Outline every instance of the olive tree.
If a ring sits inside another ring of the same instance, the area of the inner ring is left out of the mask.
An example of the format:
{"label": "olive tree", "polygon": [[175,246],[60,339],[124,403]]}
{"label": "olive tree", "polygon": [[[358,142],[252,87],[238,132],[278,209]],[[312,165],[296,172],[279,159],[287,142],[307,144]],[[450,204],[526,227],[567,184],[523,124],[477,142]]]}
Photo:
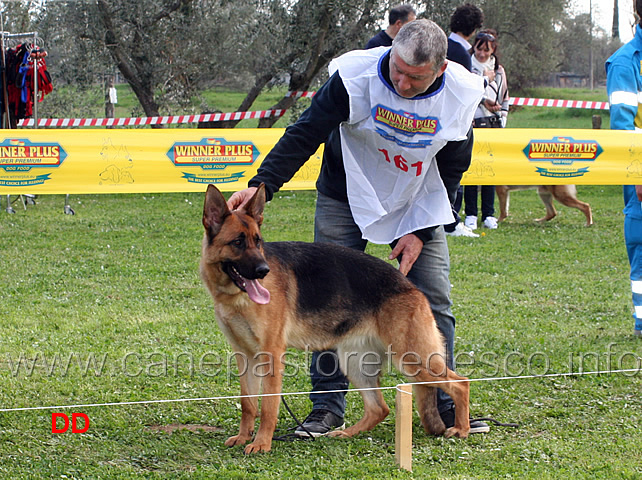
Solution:
{"label": "olive tree", "polygon": [[[49,37],[48,43],[59,61],[60,72],[68,82],[91,81],[96,71],[107,71],[114,66],[131,87],[146,115],[157,116],[166,105],[185,106],[194,93],[213,84],[223,83],[248,92],[238,110],[248,110],[262,91],[271,84],[286,79],[291,90],[307,90],[334,56],[363,44],[384,15],[388,6],[385,2],[369,0],[236,0],[102,0],[72,1],[45,2],[39,14],[39,26]],[[285,98],[273,107],[287,109],[293,104],[295,98]],[[261,126],[271,126],[276,119],[270,118],[261,121]]]}

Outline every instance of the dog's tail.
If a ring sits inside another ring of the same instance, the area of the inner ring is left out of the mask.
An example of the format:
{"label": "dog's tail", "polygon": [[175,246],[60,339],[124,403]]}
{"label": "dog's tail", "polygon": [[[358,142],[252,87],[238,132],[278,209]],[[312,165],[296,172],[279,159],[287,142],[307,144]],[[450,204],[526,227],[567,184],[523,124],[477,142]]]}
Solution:
{"label": "dog's tail", "polygon": [[437,389],[426,385],[414,385],[413,387],[417,408],[423,427],[427,433],[438,436],[443,435],[446,430],[444,423],[441,418],[437,406]]}

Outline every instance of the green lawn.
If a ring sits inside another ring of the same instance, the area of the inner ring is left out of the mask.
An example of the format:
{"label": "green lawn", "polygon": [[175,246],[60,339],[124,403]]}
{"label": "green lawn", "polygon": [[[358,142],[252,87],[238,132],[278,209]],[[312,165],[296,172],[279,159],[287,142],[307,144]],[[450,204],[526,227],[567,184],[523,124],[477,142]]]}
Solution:
{"label": "green lawn", "polygon": [[[627,262],[624,246],[621,189],[615,186],[579,186],[579,197],[592,205],[596,225],[585,229],[582,213],[558,205],[559,216],[545,226],[533,222],[545,209],[534,191],[512,192],[511,217],[497,229],[477,239],[450,238],[454,311],[458,320],[456,346],[459,372],[475,380],[471,388],[471,414],[520,424],[519,428],[494,427],[490,433],[459,440],[427,437],[414,417],[414,473],[398,470],[394,460],[394,390],[383,392],[392,409],[391,416],[371,432],[349,440],[275,442],[271,453],[246,457],[240,448],[226,449],[223,441],[236,432],[241,413],[238,399],[189,400],[238,395],[239,388],[230,348],[216,325],[211,300],[198,278],[203,194],[92,195],[70,196],[76,216],[63,215],[64,196],[39,196],[37,205],[10,215],[0,210],[0,323],[3,333],[0,343],[0,410],[31,409],[0,412],[0,478],[329,478],[584,479],[642,478],[638,441],[642,415],[641,340],[633,337]],[[264,233],[267,240],[312,240],[314,192],[282,192],[266,206]],[[284,392],[309,391],[306,356],[291,351]],[[87,433],[52,433],[52,412],[83,412],[91,419]],[[521,120],[528,107],[512,112],[511,122],[556,128],[567,126],[566,110]],[[363,410],[359,394],[348,394],[347,423],[355,423]],[[310,405],[305,394],[286,398],[296,416],[305,417]],[[284,408],[280,410],[279,429],[295,425]],[[390,251],[387,246],[371,246],[369,252],[384,259]],[[384,376],[383,386],[391,387],[403,380],[394,373]],[[61,410],[49,406],[114,404]],[[591,111],[580,119],[590,127]],[[192,427],[169,432],[174,425]],[[544,92],[532,96],[551,98],[556,98]]]}
{"label": "green lawn", "polygon": [[[642,468],[636,459],[641,416],[640,373],[607,373],[624,368],[640,368],[641,341],[631,335],[628,269],[623,243],[620,191],[619,187],[580,187],[580,197],[593,205],[596,226],[585,229],[582,213],[560,206],[560,217],[543,226],[532,222],[544,210],[534,191],[513,192],[512,216],[497,230],[477,239],[450,238],[454,310],[458,319],[457,346],[460,372],[475,379],[510,378],[472,384],[471,413],[521,424],[519,428],[493,428],[491,432],[462,441],[425,437],[415,417],[414,474],[399,472],[394,463],[394,416],[371,432],[350,440],[323,439],[315,442],[276,442],[270,454],[245,457],[240,448],[227,449],[222,442],[237,429],[240,413],[238,400],[193,401],[64,409],[64,413],[85,412],[91,420],[87,433],[51,433],[51,410],[0,412],[0,477],[5,478],[251,478],[561,478],[640,478]],[[2,252],[0,319],[4,331],[0,356],[0,406],[14,408],[205,398],[238,394],[234,368],[227,368],[230,350],[215,322],[210,299],[197,274],[201,229],[201,194],[71,196],[76,216],[62,215],[63,196],[43,196],[35,207],[0,216]],[[264,232],[268,240],[312,240],[313,192],[283,192],[267,206]],[[308,391],[305,357],[292,351],[290,372],[283,389],[288,392]],[[310,406],[305,395],[287,398],[296,415],[304,418]],[[165,433],[157,429],[175,424],[212,427],[208,431]],[[524,376],[599,370],[604,374],[554,378],[514,378]],[[361,413],[360,395],[350,394],[347,421],[353,424]],[[402,380],[395,374],[386,375],[383,385],[392,386]],[[282,409],[279,428],[295,424]],[[371,247],[370,252],[384,258],[387,247]],[[394,392],[384,392],[389,404],[394,406]]]}

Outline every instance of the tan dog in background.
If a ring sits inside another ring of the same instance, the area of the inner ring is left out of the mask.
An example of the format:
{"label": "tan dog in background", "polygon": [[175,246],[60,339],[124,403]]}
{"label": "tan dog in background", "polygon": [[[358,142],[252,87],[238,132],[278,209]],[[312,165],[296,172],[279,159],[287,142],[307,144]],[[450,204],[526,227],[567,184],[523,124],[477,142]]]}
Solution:
{"label": "tan dog in background", "polygon": [[[313,351],[336,350],[341,369],[360,392],[364,403],[364,415],[356,424],[343,431],[334,431],[333,436],[349,437],[372,429],[388,415],[389,411],[379,386],[379,377],[388,362],[414,382],[439,382],[414,386],[416,405],[424,428],[431,434],[465,438],[469,433],[469,382],[446,367],[443,341],[427,299],[398,269],[382,260],[353,249],[331,244],[295,242],[263,242],[260,229],[265,201],[264,185],[260,186],[250,201],[241,209],[230,211],[224,197],[215,186],[210,185],[207,191],[203,214],[204,233],[200,271],[204,283],[214,299],[217,322],[232,347],[239,366],[241,391],[241,420],[238,434],[227,439],[226,446],[245,445],[245,453],[270,451],[277,420],[287,347]],[[453,400],[456,408],[454,426],[446,429],[437,409],[436,387],[443,389]],[[260,414],[257,395],[264,394],[261,401],[259,430],[253,439],[256,416]]]}
{"label": "tan dog in background", "polygon": [[510,192],[516,190],[537,189],[539,195],[546,208],[546,216],[535,220],[539,222],[549,221],[558,214],[553,204],[553,198],[566,206],[578,209],[583,212],[586,218],[586,226],[590,226],[593,224],[592,213],[590,205],[577,199],[577,190],[575,185],[531,185],[527,186],[497,186],[495,187],[500,206],[500,214],[498,221],[504,220],[509,214]]}

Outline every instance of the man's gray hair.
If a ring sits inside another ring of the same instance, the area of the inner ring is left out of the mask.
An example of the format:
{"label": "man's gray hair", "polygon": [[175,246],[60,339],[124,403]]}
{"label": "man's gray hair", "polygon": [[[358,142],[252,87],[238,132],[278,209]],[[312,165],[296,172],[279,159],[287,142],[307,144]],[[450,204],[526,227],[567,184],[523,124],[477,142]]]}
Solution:
{"label": "man's gray hair", "polygon": [[422,66],[429,63],[432,63],[436,72],[445,62],[447,52],[448,40],[445,33],[435,22],[425,19],[420,19],[405,24],[398,32],[393,41],[392,50],[402,61],[411,66]]}

